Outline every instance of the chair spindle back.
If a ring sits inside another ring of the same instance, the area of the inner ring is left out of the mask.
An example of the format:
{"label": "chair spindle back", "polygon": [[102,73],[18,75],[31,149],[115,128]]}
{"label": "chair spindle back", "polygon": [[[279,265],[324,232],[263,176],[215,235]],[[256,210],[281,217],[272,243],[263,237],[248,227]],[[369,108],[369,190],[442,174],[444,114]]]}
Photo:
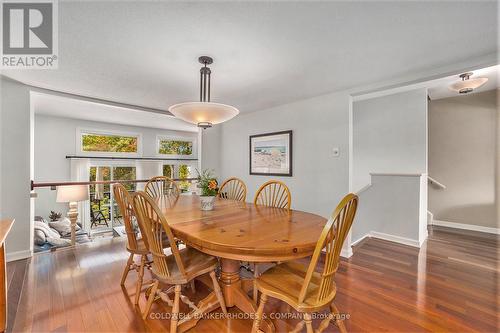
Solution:
{"label": "chair spindle back", "polygon": [[[134,206],[141,229],[144,234],[148,248],[153,257],[152,269],[154,273],[160,276],[171,277],[170,269],[167,263],[167,256],[164,252],[164,248],[170,246],[173,255],[177,266],[182,275],[186,276],[184,265],[181,258],[172,232],[167,222],[160,209],[153,198],[143,191],[136,193],[133,199]],[[162,236],[166,233],[169,244],[166,243],[166,239]]]}
{"label": "chair spindle back", "polygon": [[258,190],[255,196],[254,200],[254,204],[261,205],[278,208],[284,208],[289,210],[291,205],[291,194],[287,186],[283,182],[275,180],[270,180],[262,185]]}
{"label": "chair spindle back", "polygon": [[133,251],[138,249],[138,244],[137,231],[133,223],[133,218],[135,217],[135,213],[133,208],[133,204],[132,197],[128,192],[126,188],[120,183],[117,183],[113,185],[114,197],[117,203],[123,218],[126,233],[127,237],[128,248]]}
{"label": "chair spindle back", "polygon": [[178,198],[180,191],[176,182],[169,178],[164,176],[158,176],[152,178],[146,183],[145,188],[145,192],[152,197],[173,196]]}
{"label": "chair spindle back", "polygon": [[303,302],[306,297],[311,279],[314,272],[323,249],[325,249],[325,260],[323,269],[321,273],[321,278],[317,296],[317,302],[331,301],[335,295],[331,293],[334,291],[334,278],[340,262],[340,254],[345,240],[353,223],[358,203],[358,197],[351,193],[343,198],[336,208],[332,216],[327,222],[321,234],[312,257],[299,297],[299,302]]}
{"label": "chair spindle back", "polygon": [[244,182],[238,178],[233,177],[224,181],[219,190],[218,195],[220,198],[239,201],[246,201],[247,188]]}

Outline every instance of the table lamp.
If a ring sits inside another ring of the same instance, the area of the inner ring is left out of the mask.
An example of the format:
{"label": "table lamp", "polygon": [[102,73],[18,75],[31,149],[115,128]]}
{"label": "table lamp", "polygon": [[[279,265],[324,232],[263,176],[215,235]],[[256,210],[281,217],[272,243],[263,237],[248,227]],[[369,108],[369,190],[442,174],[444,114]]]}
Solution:
{"label": "table lamp", "polygon": [[70,220],[71,224],[71,244],[75,246],[76,236],[76,224],[78,215],[77,206],[77,202],[84,201],[88,200],[89,192],[88,185],[69,185],[65,186],[57,186],[57,194],[56,201],[59,203],[69,203],[69,210],[67,215]]}

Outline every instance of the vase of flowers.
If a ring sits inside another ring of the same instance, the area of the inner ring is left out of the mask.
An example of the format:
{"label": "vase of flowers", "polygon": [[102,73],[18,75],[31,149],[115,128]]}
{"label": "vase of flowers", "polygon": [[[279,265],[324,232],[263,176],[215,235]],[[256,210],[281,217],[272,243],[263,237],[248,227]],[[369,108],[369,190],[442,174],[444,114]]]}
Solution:
{"label": "vase of flowers", "polygon": [[212,170],[203,170],[202,173],[198,172],[198,178],[199,186],[201,190],[200,203],[200,209],[206,211],[213,210],[216,196],[218,192],[218,185],[217,180],[213,174]]}

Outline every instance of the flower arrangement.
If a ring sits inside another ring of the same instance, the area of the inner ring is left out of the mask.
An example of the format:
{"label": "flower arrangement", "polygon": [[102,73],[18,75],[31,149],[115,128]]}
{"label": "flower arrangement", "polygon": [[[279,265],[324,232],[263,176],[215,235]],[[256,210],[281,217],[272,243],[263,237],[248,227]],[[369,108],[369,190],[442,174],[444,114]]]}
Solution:
{"label": "flower arrangement", "polygon": [[216,196],[218,192],[218,184],[217,180],[213,174],[213,170],[210,170],[206,169],[201,172],[201,174],[197,169],[198,175],[198,179],[199,185],[198,185],[201,189],[201,195],[204,196]]}

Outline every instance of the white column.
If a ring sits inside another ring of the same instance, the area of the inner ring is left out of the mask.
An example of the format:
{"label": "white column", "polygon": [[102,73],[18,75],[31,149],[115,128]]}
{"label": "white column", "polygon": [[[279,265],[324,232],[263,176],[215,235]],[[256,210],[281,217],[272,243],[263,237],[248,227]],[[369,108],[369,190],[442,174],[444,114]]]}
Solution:
{"label": "white column", "polygon": [[[89,181],[90,177],[90,159],[71,159],[70,166],[70,173],[71,181]],[[90,204],[88,200],[82,202],[78,202],[78,206],[77,210],[79,219],[83,229],[87,232],[90,232],[91,227],[90,208]]]}

